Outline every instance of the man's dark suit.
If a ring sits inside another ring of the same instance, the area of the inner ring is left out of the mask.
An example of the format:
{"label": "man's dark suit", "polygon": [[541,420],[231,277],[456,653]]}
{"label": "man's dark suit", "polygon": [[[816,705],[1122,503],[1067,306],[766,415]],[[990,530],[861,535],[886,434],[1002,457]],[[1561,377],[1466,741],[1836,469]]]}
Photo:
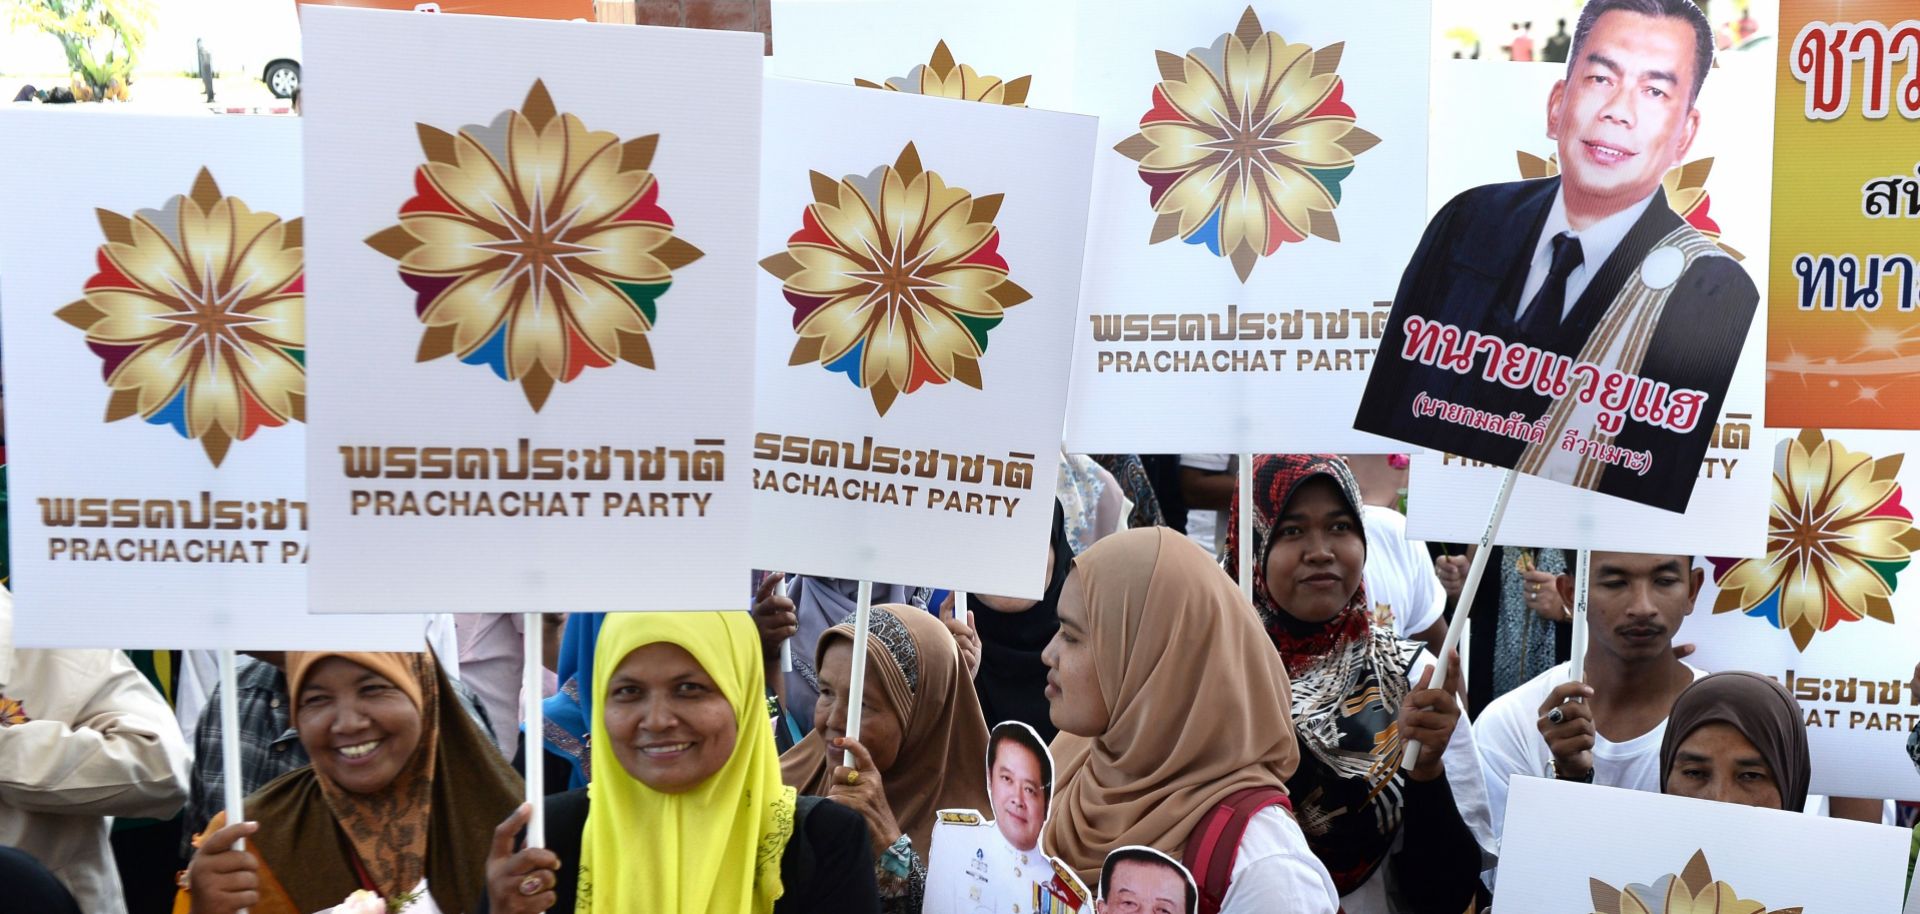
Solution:
{"label": "man's dark suit", "polygon": [[[1361,430],[1511,468],[1522,458],[1526,442],[1412,414],[1412,402],[1418,393],[1504,415],[1516,410],[1534,420],[1551,408],[1550,398],[1485,381],[1478,372],[1466,375],[1400,358],[1408,316],[1419,316],[1575,357],[1619,292],[1662,238],[1684,224],[1660,191],[1585,288],[1558,330],[1533,339],[1521,333],[1515,316],[1539,235],[1559,188],[1559,177],[1478,187],[1458,195],[1432,219],[1404,273],[1354,426]],[[1598,491],[1676,511],[1685,509],[1758,301],[1758,293],[1743,269],[1729,257],[1701,257],[1679,278],[1651,340],[1639,374],[1678,389],[1691,388],[1709,394],[1705,412],[1692,432],[1684,435],[1629,420],[1613,443],[1628,450],[1652,450],[1656,461],[1646,477],[1612,466],[1602,476]]]}

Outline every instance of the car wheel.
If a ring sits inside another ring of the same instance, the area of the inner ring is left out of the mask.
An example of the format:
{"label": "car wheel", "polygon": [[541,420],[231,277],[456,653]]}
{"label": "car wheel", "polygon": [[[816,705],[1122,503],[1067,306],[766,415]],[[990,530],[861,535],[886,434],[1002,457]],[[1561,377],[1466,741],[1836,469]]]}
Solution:
{"label": "car wheel", "polygon": [[300,77],[300,69],[297,63],[285,61],[278,61],[268,67],[263,78],[273,95],[278,98],[290,98],[299,89]]}

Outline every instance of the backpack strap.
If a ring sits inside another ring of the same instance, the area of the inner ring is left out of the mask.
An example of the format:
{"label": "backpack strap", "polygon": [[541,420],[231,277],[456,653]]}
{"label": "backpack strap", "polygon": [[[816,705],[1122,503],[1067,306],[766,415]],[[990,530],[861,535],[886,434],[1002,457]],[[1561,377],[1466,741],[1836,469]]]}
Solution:
{"label": "backpack strap", "polygon": [[1182,862],[1196,881],[1200,899],[1200,914],[1217,914],[1227,894],[1242,838],[1252,817],[1266,808],[1278,805],[1291,814],[1293,808],[1284,790],[1270,786],[1246,788],[1229,795],[1206,813],[1189,836]]}

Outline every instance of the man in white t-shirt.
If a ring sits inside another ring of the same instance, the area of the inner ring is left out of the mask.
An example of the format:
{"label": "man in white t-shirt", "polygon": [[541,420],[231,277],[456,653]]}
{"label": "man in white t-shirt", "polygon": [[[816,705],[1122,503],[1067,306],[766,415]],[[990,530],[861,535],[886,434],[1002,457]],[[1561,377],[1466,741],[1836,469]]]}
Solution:
{"label": "man in white t-shirt", "polygon": [[1180,485],[1182,497],[1187,507],[1186,534],[1210,555],[1218,557],[1224,549],[1226,520],[1235,495],[1237,480],[1233,467],[1233,454],[1182,454],[1180,462]]}
{"label": "man in white t-shirt", "polygon": [[[1502,832],[1511,780],[1517,776],[1552,777],[1659,793],[1659,752],[1669,711],[1678,694],[1705,672],[1681,661],[1674,653],[1673,639],[1693,605],[1704,578],[1686,555],[1652,555],[1595,551],[1592,555],[1588,611],[1589,642],[1584,683],[1569,681],[1569,664],[1560,664],[1490,703],[1472,729],[1483,767],[1496,836]],[[1572,603],[1571,576],[1558,578],[1564,601]]]}

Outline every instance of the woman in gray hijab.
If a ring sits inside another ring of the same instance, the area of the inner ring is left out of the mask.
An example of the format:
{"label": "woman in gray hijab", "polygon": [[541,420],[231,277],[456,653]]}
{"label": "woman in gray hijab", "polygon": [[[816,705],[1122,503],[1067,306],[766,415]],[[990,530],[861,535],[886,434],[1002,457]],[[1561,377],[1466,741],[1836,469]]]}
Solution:
{"label": "woman in gray hijab", "polygon": [[1792,811],[1804,810],[1809,789],[1811,764],[1804,714],[1791,694],[1774,679],[1748,672],[1721,672],[1701,678],[1679,695],[1672,708],[1661,748],[1662,793]]}

